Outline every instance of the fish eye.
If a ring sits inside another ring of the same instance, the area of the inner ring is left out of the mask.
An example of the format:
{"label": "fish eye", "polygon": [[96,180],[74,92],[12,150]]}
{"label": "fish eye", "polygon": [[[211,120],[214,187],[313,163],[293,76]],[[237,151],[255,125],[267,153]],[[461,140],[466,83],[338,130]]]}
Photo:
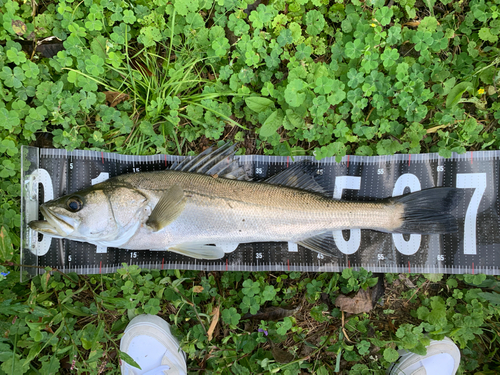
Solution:
{"label": "fish eye", "polygon": [[83,203],[79,197],[74,196],[69,198],[68,199],[66,203],[68,210],[72,212],[77,212],[83,208]]}

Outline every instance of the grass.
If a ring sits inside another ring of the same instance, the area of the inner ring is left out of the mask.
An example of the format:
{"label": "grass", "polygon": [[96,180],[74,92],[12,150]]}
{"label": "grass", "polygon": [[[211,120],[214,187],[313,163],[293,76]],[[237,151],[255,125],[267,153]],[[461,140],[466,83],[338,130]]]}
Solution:
{"label": "grass", "polygon": [[0,311],[6,319],[1,323],[4,330],[1,370],[7,373],[75,373],[119,373],[119,359],[128,360],[119,350],[119,339],[128,321],[139,313],[156,314],[169,321],[188,356],[188,366],[191,374],[270,373],[298,374],[302,372],[317,374],[343,373],[362,374],[380,373],[398,357],[394,349],[405,348],[421,353],[430,338],[440,339],[447,334],[461,346],[462,361],[459,373],[496,373],[500,360],[498,349],[499,316],[497,308],[481,295],[477,285],[486,285],[497,290],[500,284],[495,278],[482,275],[466,278],[460,275],[426,277],[415,274],[392,274],[380,275],[385,292],[369,312],[355,314],[343,313],[335,304],[336,297],[344,292],[359,290],[372,274],[362,271],[335,273],[260,272],[143,271],[136,266],[125,266],[115,274],[82,276],[61,273],[56,270],[35,278],[24,286],[16,282],[17,271],[13,271],[2,283],[2,301]]}

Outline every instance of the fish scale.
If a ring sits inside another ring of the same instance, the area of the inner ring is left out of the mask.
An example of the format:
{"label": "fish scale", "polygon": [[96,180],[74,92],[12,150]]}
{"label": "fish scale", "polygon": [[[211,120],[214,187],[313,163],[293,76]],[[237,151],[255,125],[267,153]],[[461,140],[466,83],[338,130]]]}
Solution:
{"label": "fish scale", "polygon": [[[165,243],[165,248],[169,243],[182,243],[188,237],[193,242],[255,242],[278,241],[296,241],[314,236],[327,230],[354,228],[378,228],[389,231],[401,223],[394,223],[398,210],[396,206],[388,208],[386,204],[341,202],[326,198],[320,195],[280,186],[216,178],[173,171],[164,171],[120,176],[118,180],[144,192],[151,200],[151,206],[154,207],[162,195],[173,185],[180,186],[188,198],[185,210],[169,227],[169,232],[150,233],[146,227],[124,246],[131,249],[149,248],[154,244]],[[144,245],[145,236],[151,236],[150,240]]]}

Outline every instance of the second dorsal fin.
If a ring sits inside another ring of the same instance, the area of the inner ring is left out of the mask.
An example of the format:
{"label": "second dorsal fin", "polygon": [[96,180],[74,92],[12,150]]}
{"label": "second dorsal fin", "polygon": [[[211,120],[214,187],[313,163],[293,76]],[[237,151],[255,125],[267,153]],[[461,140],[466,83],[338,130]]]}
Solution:
{"label": "second dorsal fin", "polygon": [[174,164],[171,168],[172,170],[195,173],[212,175],[216,175],[219,177],[231,179],[248,179],[244,169],[240,167],[239,162],[234,157],[237,146],[237,143],[231,146],[230,143],[226,143],[215,150],[211,147],[210,147],[195,157],[187,157],[178,164]]}
{"label": "second dorsal fin", "polygon": [[283,186],[305,190],[325,195],[331,197],[330,192],[325,189],[321,184],[322,176],[317,174],[318,168],[310,162],[306,160],[293,165],[288,168],[269,178],[264,181],[265,183]]}

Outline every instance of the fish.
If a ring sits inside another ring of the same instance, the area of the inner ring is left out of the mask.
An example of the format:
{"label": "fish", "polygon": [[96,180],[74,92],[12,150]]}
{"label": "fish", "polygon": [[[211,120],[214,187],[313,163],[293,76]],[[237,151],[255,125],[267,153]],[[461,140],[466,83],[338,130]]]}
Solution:
{"label": "fish", "polygon": [[332,241],[332,231],[347,229],[369,229],[386,233],[419,234],[441,234],[457,232],[457,219],[451,214],[463,196],[463,189],[448,187],[438,187],[375,201],[346,201],[333,199],[317,172],[317,166],[310,162],[298,162],[265,181],[249,181],[243,168],[235,157],[235,145],[225,144],[214,151],[211,147],[195,158],[188,158],[168,170],[125,174],[113,177],[108,180],[42,204],[40,210],[46,220],[31,221],[28,227],[45,235],[90,243],[94,245],[132,250],[168,251],[199,259],[219,259],[242,243],[267,242],[292,242],[324,255],[335,256],[335,247]]}

